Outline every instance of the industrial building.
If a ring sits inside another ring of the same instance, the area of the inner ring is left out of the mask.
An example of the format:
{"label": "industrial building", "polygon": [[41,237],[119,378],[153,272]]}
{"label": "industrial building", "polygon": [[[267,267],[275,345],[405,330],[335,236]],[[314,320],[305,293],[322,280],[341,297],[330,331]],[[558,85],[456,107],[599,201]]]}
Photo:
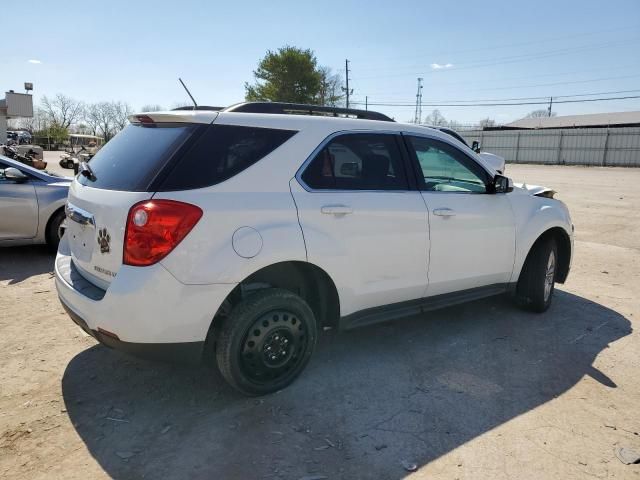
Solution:
{"label": "industrial building", "polygon": [[562,116],[542,117],[524,118],[499,127],[491,128],[491,130],[496,129],[557,129],[580,128],[610,128],[633,127],[640,127],[640,111],[632,111],[628,112],[620,112],[589,114]]}

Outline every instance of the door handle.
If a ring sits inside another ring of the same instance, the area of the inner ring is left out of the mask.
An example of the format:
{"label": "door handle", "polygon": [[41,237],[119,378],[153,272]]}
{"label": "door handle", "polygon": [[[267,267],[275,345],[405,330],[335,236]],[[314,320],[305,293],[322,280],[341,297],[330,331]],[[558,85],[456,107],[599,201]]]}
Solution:
{"label": "door handle", "polygon": [[321,207],[321,213],[325,214],[340,215],[344,215],[353,213],[353,209],[351,207],[344,205],[326,205]]}
{"label": "door handle", "polygon": [[433,214],[438,216],[447,217],[455,216],[455,211],[449,208],[439,208],[433,210]]}
{"label": "door handle", "polygon": [[68,202],[65,207],[65,211],[66,217],[81,225],[92,225],[95,229],[95,220],[93,215],[78,207]]}

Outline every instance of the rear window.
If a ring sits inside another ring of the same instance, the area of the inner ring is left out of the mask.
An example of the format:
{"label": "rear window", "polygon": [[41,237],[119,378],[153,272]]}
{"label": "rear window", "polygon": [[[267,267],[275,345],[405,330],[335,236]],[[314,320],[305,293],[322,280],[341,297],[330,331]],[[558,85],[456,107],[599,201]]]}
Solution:
{"label": "rear window", "polygon": [[292,137],[297,131],[276,129],[212,124],[195,142],[193,146],[180,158],[174,163],[174,167],[167,173],[159,183],[157,190],[161,191],[184,190],[204,187],[214,185],[232,177],[265,157]]}
{"label": "rear window", "polygon": [[76,178],[81,184],[102,189],[132,191],[146,191],[153,180],[177,151],[197,130],[200,126],[192,124],[130,124],[100,149],[96,155],[90,160],[89,164],[96,177],[93,181],[81,175]]}

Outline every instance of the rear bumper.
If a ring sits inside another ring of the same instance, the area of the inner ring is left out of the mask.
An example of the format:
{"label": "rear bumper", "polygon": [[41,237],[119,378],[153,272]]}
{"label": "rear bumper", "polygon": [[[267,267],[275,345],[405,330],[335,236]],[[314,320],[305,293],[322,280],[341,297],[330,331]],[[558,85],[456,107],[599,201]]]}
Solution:
{"label": "rear bumper", "polygon": [[62,299],[60,299],[62,305],[72,320],[87,333],[92,336],[102,344],[108,347],[139,357],[148,359],[190,364],[196,364],[201,361],[204,349],[205,342],[165,343],[139,343],[122,341],[99,330],[92,330],[83,319],[66,305]]}
{"label": "rear bumper", "polygon": [[181,283],[159,264],[148,267],[138,267],[122,266],[106,291],[102,290],[89,282],[75,269],[70,254],[68,244],[63,236],[55,263],[55,283],[61,303],[75,322],[88,333],[105,345],[133,354],[162,359],[181,358],[192,359],[199,358],[213,318],[219,307],[235,285],[231,284],[187,285]]}

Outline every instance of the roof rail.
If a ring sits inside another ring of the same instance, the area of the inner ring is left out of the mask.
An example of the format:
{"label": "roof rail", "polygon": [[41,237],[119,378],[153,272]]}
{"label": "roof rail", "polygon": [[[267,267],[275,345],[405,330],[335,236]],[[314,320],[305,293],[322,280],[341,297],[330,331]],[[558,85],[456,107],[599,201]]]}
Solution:
{"label": "roof rail", "polygon": [[331,116],[337,117],[341,115],[355,117],[359,119],[363,119],[394,122],[394,120],[387,116],[379,112],[364,110],[303,104],[276,102],[246,102],[229,106],[221,111],[227,112],[261,113],[274,114],[291,114],[308,115]]}

